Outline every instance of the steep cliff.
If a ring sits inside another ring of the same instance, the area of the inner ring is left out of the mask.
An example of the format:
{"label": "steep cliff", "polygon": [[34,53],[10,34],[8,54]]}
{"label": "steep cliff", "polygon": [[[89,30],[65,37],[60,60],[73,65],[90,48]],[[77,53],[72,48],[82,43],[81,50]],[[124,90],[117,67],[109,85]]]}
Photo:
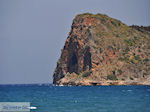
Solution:
{"label": "steep cliff", "polygon": [[110,85],[143,84],[150,84],[150,35],[147,30],[139,31],[137,27],[130,27],[118,20],[111,18],[106,15],[98,14],[95,15],[93,14],[86,13],[84,14],[77,15],[73,21],[70,33],[66,41],[56,68],[53,77],[54,78],[53,83],[60,85],[60,84],[65,85]]}

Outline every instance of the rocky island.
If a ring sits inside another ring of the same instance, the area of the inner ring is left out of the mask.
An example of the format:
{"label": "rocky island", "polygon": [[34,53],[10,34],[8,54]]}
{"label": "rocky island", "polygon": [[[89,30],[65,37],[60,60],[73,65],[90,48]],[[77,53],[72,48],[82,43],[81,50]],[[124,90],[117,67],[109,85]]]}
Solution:
{"label": "rocky island", "polygon": [[73,21],[69,35],[62,50],[62,52],[53,76],[53,84],[60,85],[150,85],[150,27],[138,26],[132,25],[134,26],[128,26],[120,21],[103,14],[97,14],[83,13],[85,14],[80,14],[75,17]]}

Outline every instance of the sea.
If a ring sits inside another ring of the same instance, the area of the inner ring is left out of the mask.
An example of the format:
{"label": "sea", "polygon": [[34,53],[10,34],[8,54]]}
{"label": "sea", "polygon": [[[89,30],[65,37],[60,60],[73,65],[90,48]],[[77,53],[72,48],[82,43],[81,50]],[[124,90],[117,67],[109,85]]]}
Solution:
{"label": "sea", "polygon": [[22,85],[0,85],[0,102],[30,102],[32,106],[37,108],[33,110],[30,111],[33,112],[150,112],[150,86],[56,86],[49,84],[24,84],[26,85],[20,84]]}

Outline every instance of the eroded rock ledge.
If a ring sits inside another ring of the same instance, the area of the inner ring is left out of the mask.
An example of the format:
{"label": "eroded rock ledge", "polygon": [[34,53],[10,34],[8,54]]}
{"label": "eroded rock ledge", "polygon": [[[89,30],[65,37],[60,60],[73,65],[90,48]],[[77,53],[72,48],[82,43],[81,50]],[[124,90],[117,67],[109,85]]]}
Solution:
{"label": "eroded rock ledge", "polygon": [[97,14],[95,15],[93,14],[86,13],[84,14],[77,15],[73,21],[70,33],[66,41],[56,68],[53,76],[54,78],[53,83],[59,85],[150,85],[150,61],[149,57],[150,51],[150,36],[147,32],[136,30],[137,28],[127,26],[120,21],[109,17],[107,15]]}

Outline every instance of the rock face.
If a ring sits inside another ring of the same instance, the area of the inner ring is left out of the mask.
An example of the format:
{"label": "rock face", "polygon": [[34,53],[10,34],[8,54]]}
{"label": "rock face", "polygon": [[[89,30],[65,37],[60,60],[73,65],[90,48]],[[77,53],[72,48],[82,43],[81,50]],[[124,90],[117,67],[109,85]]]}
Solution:
{"label": "rock face", "polygon": [[[66,41],[56,68],[53,77],[53,83],[59,85],[113,85],[142,84],[146,85],[146,84],[150,85],[150,34],[148,30],[144,30],[140,31],[138,27],[132,26],[130,27],[124,24],[120,21],[109,17],[107,15],[97,14],[95,15],[93,14],[86,13],[84,14],[77,15],[73,21],[70,33]],[[144,29],[146,28],[141,28]]]}

